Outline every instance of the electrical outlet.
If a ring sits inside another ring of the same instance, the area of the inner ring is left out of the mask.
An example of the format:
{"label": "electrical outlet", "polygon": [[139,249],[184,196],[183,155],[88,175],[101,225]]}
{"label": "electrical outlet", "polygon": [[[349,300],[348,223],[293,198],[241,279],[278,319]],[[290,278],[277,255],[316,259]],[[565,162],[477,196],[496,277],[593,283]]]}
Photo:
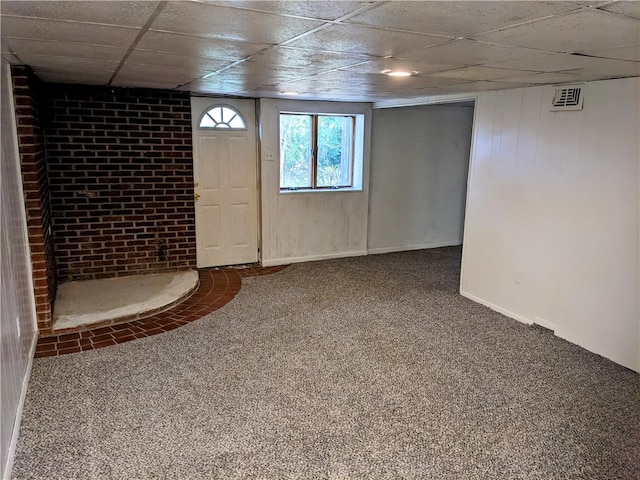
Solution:
{"label": "electrical outlet", "polygon": [[515,270],[514,273],[514,282],[517,284],[521,284],[523,280],[523,272],[520,270]]}
{"label": "electrical outlet", "polygon": [[265,161],[274,161],[275,159],[275,154],[273,151],[267,150],[265,152]]}

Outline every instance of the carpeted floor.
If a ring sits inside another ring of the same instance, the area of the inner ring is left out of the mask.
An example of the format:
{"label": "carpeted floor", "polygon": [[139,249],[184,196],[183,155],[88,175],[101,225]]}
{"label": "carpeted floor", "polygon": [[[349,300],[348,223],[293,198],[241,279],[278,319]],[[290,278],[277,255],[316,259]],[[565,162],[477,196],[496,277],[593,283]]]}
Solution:
{"label": "carpeted floor", "polygon": [[241,291],[231,303],[196,322],[162,335],[84,353],[35,360],[13,472],[15,478],[69,479],[74,478],[418,478],[447,479],[640,479],[640,375],[559,339],[543,329],[522,325],[458,295],[460,248],[446,248],[294,265],[275,275],[244,279]]}

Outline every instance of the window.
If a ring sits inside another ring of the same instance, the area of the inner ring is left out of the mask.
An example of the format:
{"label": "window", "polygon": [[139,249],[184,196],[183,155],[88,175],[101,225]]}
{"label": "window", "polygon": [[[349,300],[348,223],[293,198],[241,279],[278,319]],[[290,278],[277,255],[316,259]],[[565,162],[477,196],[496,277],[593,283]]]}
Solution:
{"label": "window", "polygon": [[352,189],[354,185],[354,167],[356,126],[359,115],[341,115],[294,113],[280,113],[280,190],[317,189]]}
{"label": "window", "polygon": [[204,113],[200,120],[199,127],[203,129],[238,130],[246,130],[246,124],[240,113],[232,107],[222,105],[224,106],[215,106]]}

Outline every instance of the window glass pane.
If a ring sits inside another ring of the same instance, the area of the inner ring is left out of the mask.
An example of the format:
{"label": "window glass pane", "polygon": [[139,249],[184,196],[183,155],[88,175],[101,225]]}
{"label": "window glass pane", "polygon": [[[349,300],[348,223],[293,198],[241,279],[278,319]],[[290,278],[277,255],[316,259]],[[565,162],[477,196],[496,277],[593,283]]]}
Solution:
{"label": "window glass pane", "polygon": [[230,128],[239,129],[245,128],[244,122],[242,120],[237,114],[233,119],[229,121]]}
{"label": "window glass pane", "polygon": [[318,117],[317,187],[328,187],[351,186],[351,177],[352,127],[353,117],[329,116],[322,115]]}
{"label": "window glass pane", "polygon": [[202,128],[225,129],[236,129],[240,130],[247,129],[241,114],[231,107],[218,106],[210,109],[201,119],[199,127]]}
{"label": "window glass pane", "polygon": [[209,114],[213,119],[215,123],[220,123],[222,120],[222,109],[219,107],[215,107],[208,112]]}
{"label": "window glass pane", "polygon": [[211,117],[207,114],[205,114],[202,119],[200,123],[200,127],[203,128],[213,128],[215,125],[215,123]]}
{"label": "window glass pane", "polygon": [[312,171],[311,167],[312,155],[312,135],[311,131],[312,121],[311,115],[280,114],[280,188],[310,188],[312,184]]}

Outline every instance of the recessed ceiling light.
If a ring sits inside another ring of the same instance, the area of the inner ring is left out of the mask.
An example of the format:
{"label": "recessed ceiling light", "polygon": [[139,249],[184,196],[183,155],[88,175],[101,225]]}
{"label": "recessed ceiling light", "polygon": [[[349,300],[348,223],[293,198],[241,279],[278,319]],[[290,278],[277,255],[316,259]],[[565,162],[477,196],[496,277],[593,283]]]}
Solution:
{"label": "recessed ceiling light", "polygon": [[382,72],[388,75],[388,76],[399,77],[407,77],[412,75],[412,73],[411,72],[403,71],[384,71]]}
{"label": "recessed ceiling light", "polygon": [[299,95],[299,92],[293,91],[282,91],[284,92],[280,92],[284,95],[291,96],[295,96]]}

